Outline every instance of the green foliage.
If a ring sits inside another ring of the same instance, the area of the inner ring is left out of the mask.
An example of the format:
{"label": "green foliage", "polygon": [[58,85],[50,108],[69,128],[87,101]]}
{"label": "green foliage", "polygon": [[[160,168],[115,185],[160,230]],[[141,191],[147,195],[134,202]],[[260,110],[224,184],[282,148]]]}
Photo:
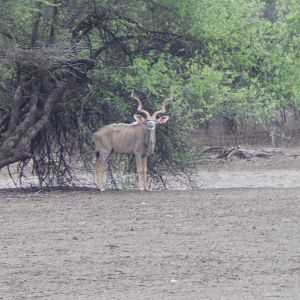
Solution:
{"label": "green foliage", "polygon": [[181,60],[177,58],[173,58],[169,56],[162,55],[158,57],[151,56],[146,59],[140,58],[135,59],[130,67],[128,68],[124,78],[126,90],[129,92],[133,90],[138,91],[142,91],[148,101],[152,101],[148,104],[153,111],[159,109],[162,101],[166,98],[173,97],[171,104],[172,110],[172,118],[178,121],[181,126],[188,126],[188,103],[183,97],[184,80],[182,75],[179,70]]}
{"label": "green foliage", "polygon": [[191,101],[190,110],[199,118],[196,118],[196,122],[203,122],[208,120],[219,110],[219,105],[223,100],[226,87],[222,86],[223,77],[223,73],[217,70],[212,66],[206,65],[202,66],[192,61],[191,62],[187,69],[189,76],[184,88]]}
{"label": "green foliage", "polygon": [[192,18],[190,32],[195,36],[202,38],[205,49],[198,53],[198,68],[204,72],[199,81],[193,75],[195,68],[191,68],[189,90],[193,91],[190,96],[195,98],[195,91],[207,119],[215,114],[232,117],[237,120],[245,118],[261,124],[267,124],[274,116],[277,109],[299,103],[299,67],[299,30],[299,17],[300,5],[299,1],[276,1],[276,8],[274,12],[277,16],[276,20],[272,22],[263,17],[265,6],[263,1],[200,1],[194,2],[195,7],[190,14]]}

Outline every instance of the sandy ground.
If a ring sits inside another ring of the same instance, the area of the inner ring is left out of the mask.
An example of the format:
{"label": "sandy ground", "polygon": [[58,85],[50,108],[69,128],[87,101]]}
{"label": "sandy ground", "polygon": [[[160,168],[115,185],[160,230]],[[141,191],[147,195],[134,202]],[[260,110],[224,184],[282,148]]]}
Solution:
{"label": "sandy ground", "polygon": [[292,189],[226,189],[194,191],[141,193],[137,192],[100,193],[96,192],[58,192],[33,194],[15,193],[0,193],[1,228],[0,277],[0,299],[229,299],[300,299],[300,293],[300,189]]}
{"label": "sandy ground", "polygon": [[13,191],[0,191],[0,299],[150,299],[211,299],[215,300],[266,299],[300,299],[300,191],[299,158],[293,154],[277,159],[265,160],[237,161],[199,166],[197,177],[201,182],[199,191],[173,191],[141,193],[136,191],[100,193],[94,190],[85,191],[21,193]]}

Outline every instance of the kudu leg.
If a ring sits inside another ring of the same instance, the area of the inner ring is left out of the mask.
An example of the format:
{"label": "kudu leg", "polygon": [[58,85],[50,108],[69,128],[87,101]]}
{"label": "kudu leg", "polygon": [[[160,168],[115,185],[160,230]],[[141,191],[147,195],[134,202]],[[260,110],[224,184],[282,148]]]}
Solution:
{"label": "kudu leg", "polygon": [[144,191],[145,190],[144,183],[143,174],[142,159],[140,155],[136,155],[136,157],[135,155],[136,159],[137,174],[138,180],[138,186],[141,191]]}
{"label": "kudu leg", "polygon": [[98,187],[101,192],[105,191],[104,183],[103,178],[103,176],[105,169],[107,161],[108,158],[110,153],[101,153],[97,160],[96,167],[96,175],[97,183]]}
{"label": "kudu leg", "polygon": [[142,172],[143,184],[144,190],[148,191],[146,190],[148,190],[147,175],[147,156],[143,157],[142,158]]}

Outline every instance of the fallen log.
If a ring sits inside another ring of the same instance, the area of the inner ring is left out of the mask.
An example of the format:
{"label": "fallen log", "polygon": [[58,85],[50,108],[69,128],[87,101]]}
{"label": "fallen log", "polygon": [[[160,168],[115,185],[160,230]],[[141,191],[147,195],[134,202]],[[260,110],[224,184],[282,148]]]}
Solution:
{"label": "fallen log", "polygon": [[214,147],[209,147],[204,150],[204,152],[217,158],[219,158],[227,160],[232,160],[236,158],[241,159],[250,159],[254,157],[265,158],[270,158],[274,156],[280,156],[284,155],[283,151],[277,148],[270,148],[258,150],[251,150],[243,149],[239,146],[235,146],[230,148]]}

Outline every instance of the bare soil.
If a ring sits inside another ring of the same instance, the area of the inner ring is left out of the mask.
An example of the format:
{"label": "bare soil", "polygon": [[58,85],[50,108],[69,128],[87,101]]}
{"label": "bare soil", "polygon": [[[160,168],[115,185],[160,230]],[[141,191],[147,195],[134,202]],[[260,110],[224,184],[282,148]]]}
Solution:
{"label": "bare soil", "polygon": [[197,178],[201,181],[200,189],[192,191],[169,191],[140,193],[136,191],[112,192],[101,193],[95,190],[81,191],[64,191],[28,193],[10,190],[0,191],[0,299],[153,299],[222,299],[226,300],[255,299],[300,299],[300,177],[299,173],[300,164],[297,152],[280,158],[267,160],[237,161],[203,165],[199,167]]}

